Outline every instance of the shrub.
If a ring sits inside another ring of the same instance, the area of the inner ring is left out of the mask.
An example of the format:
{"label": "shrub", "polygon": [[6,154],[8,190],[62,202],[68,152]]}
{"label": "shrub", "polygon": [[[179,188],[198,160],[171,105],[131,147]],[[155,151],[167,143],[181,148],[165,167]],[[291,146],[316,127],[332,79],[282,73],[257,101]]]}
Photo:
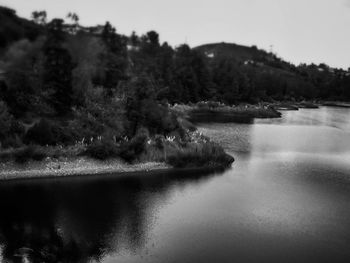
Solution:
{"label": "shrub", "polygon": [[29,129],[24,139],[25,143],[32,143],[42,145],[53,145],[56,143],[56,139],[52,130],[52,126],[50,122],[44,119],[42,119],[39,123],[35,124],[32,128]]}
{"label": "shrub", "polygon": [[213,101],[208,101],[207,103],[210,108],[217,108],[217,107],[221,106],[219,102]]}
{"label": "shrub", "polygon": [[161,149],[165,148],[164,147],[164,136],[160,135],[156,135],[154,139],[155,140],[155,144],[156,148]]}
{"label": "shrub", "polygon": [[194,124],[187,120],[183,118],[178,118],[178,121],[181,128],[182,126],[182,128],[190,131],[194,131],[197,130],[196,126]]}
{"label": "shrub", "polygon": [[135,160],[145,149],[146,142],[148,138],[148,134],[146,130],[140,130],[130,141],[126,142],[125,142],[121,145],[121,149],[119,155],[121,158],[128,162],[131,162]]}
{"label": "shrub", "polygon": [[24,141],[26,144],[31,143],[40,145],[44,146],[45,145],[50,145],[65,144],[63,145],[73,144],[78,136],[76,134],[78,133],[69,125],[63,126],[63,122],[58,123],[44,119],[42,119],[39,123],[35,124],[32,128],[30,128],[25,136]]}
{"label": "shrub", "polygon": [[87,108],[74,109],[74,120],[70,121],[69,125],[70,129],[75,133],[80,140],[84,138],[89,139],[92,137],[95,138],[103,134],[109,133],[116,137],[122,137],[124,134],[124,126],[126,121],[124,115],[123,111],[118,103],[113,103],[112,107],[107,106],[101,102],[100,104],[98,103],[89,102]]}
{"label": "shrub", "polygon": [[196,104],[197,108],[202,109],[208,109],[209,108],[207,103],[205,102],[199,102]]}
{"label": "shrub", "polygon": [[109,140],[103,140],[99,141],[96,141],[88,146],[84,154],[95,159],[104,160],[108,159],[109,158],[115,157],[118,155],[118,151],[116,147],[115,143]]}
{"label": "shrub", "polygon": [[8,147],[18,148],[22,146],[23,146],[23,144],[19,136],[15,135],[11,136],[9,136],[2,140],[2,142],[1,146],[4,148],[10,148]]}
{"label": "shrub", "polygon": [[216,144],[209,142],[211,143],[193,144],[188,144],[186,148],[179,148],[174,151],[167,156],[166,162],[176,168],[195,167],[226,167],[234,161],[233,157],[229,156],[224,152],[223,148]]}
{"label": "shrub", "polygon": [[213,101],[203,101],[199,102],[195,105],[199,108],[202,109],[217,108],[221,106],[223,106],[219,103],[221,102]]}
{"label": "shrub", "polygon": [[165,160],[164,149],[160,149],[154,144],[149,145],[147,144],[143,153],[141,153],[138,157],[138,162],[142,162],[140,163],[147,162],[164,162]]}
{"label": "shrub", "polygon": [[8,108],[6,103],[0,100],[0,139],[2,139],[6,137],[10,131],[11,129],[11,125],[13,118],[13,116],[9,113]]}
{"label": "shrub", "polygon": [[17,148],[18,147],[22,145],[22,143],[21,138],[24,133],[24,127],[17,121],[14,118],[9,112],[6,103],[0,100],[0,146],[4,148],[13,147]]}
{"label": "shrub", "polygon": [[14,152],[14,157],[16,162],[21,163],[28,162],[26,161],[32,160],[39,161],[43,160],[46,156],[46,153],[42,149],[37,146],[31,145],[29,145]]}

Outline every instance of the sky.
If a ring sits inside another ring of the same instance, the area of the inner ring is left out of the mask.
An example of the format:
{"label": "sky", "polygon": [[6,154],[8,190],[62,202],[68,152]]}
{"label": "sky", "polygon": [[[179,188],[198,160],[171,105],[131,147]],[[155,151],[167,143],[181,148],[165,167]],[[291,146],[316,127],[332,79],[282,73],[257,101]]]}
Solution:
{"label": "sky", "polygon": [[271,50],[280,57],[295,64],[304,63],[325,63],[333,67],[337,67],[346,69],[350,67],[350,0],[175,0],[49,0],[0,0],[0,4],[15,9],[19,15],[28,18],[33,10],[46,10],[49,18],[66,16],[68,12],[76,12],[79,16],[81,25],[89,25],[102,24],[108,20],[114,25],[119,33],[129,35],[134,29],[139,35],[154,29],[160,34],[161,41],[165,41],[174,46],[184,43],[188,44],[192,47],[203,44],[221,42],[230,42],[249,46],[256,45],[260,48],[270,51]]}

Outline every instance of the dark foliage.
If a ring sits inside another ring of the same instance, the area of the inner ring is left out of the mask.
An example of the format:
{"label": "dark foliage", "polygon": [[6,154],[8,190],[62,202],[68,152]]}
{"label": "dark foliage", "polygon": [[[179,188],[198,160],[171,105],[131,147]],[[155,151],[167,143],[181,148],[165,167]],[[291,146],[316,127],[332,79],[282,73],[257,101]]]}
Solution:
{"label": "dark foliage", "polygon": [[46,57],[44,65],[44,88],[48,91],[52,91],[52,95],[50,99],[51,104],[55,107],[57,115],[64,115],[69,112],[72,105],[72,97],[73,93],[72,88],[72,70],[74,66],[72,62],[71,56],[68,51],[63,46],[64,37],[63,26],[63,20],[59,19],[53,19],[48,25],[48,36],[47,41],[44,47],[44,53]]}
{"label": "dark foliage", "polygon": [[120,151],[119,156],[123,159],[128,162],[131,162],[135,160],[145,149],[146,142],[148,137],[147,132],[144,130],[140,130],[142,131],[139,131],[137,135],[136,135],[129,141],[122,143],[120,147]]}
{"label": "dark foliage", "polygon": [[226,167],[230,165],[235,160],[231,156],[227,155],[221,147],[213,143],[205,143],[197,147],[180,149],[176,151],[167,158],[166,162],[176,168],[195,167]]}
{"label": "dark foliage", "polygon": [[166,105],[163,105],[156,100],[155,90],[150,79],[146,76],[142,76],[135,81],[131,83],[131,86],[133,91],[127,100],[126,107],[126,114],[129,121],[130,128],[129,130],[131,138],[135,134],[138,129],[142,127],[146,127],[152,135],[157,134],[166,134],[171,132],[180,127],[176,119],[176,116],[169,111]]}
{"label": "dark foliage", "polygon": [[101,160],[106,160],[106,159],[118,156],[118,150],[114,142],[109,140],[97,140],[88,146],[84,154],[90,157]]}
{"label": "dark foliage", "polygon": [[55,139],[52,123],[44,119],[43,119],[32,127],[28,131],[25,136],[24,141],[26,143],[34,143],[40,145],[52,145],[56,144],[56,137]]}
{"label": "dark foliage", "polygon": [[57,121],[51,121],[44,119],[42,119],[31,128],[27,132],[24,138],[24,142],[28,144],[31,143],[41,145],[43,146],[48,145],[55,145],[62,144],[64,145],[73,144],[78,136],[75,131],[71,129],[64,123]]}
{"label": "dark foliage", "polygon": [[126,43],[125,39],[120,35],[116,33],[116,29],[108,22],[104,26],[101,37],[107,48],[107,52],[102,59],[105,60],[105,65],[103,86],[107,89],[108,95],[111,95],[118,86],[122,81],[127,79],[126,73],[127,63],[127,56]]}
{"label": "dark foliage", "polygon": [[30,160],[39,161],[43,160],[46,156],[45,152],[43,151],[38,147],[34,145],[28,145],[30,146],[25,146],[25,147],[18,150],[14,153],[15,161],[19,163],[24,163]]}
{"label": "dark foliage", "polygon": [[[85,154],[100,159],[118,155],[130,163],[144,152],[147,138],[158,136],[156,142],[157,151],[164,148],[163,136],[175,136],[182,147],[186,144],[186,131],[196,129],[190,123],[179,119],[169,109],[169,103],[194,103],[210,100],[214,102],[196,104],[201,112],[191,112],[206,118],[222,103],[231,105],[243,102],[258,103],[262,101],[286,100],[297,101],[317,99],[350,100],[350,71],[331,68],[324,64],[295,66],[279,58],[274,54],[255,48],[223,43],[206,45],[191,49],[186,43],[174,49],[166,43],[160,43],[158,32],[150,31],[140,37],[134,33],[129,38],[118,33],[108,21],[104,26],[85,28],[79,25],[77,14],[69,14],[74,24],[67,24],[61,19],[53,19],[50,23],[46,22],[47,15],[45,11],[37,11],[32,14],[33,22],[18,17],[14,10],[0,7],[0,62],[0,94],[0,139],[2,147],[20,147],[22,143],[42,145],[71,145],[81,141],[91,143]],[[207,145],[200,148],[184,149],[169,157],[169,162],[177,167],[186,166],[186,162],[200,166],[213,162],[219,164],[230,162],[219,146]],[[250,114],[243,116],[233,112],[226,114],[225,118],[248,120],[254,118]],[[25,133],[21,124],[27,117],[33,122],[40,120]],[[253,116],[270,117],[279,114],[271,109],[260,113],[255,111]],[[27,149],[28,156],[36,151]],[[110,138],[107,140],[95,140],[98,138]],[[126,136],[130,141],[123,141]]]}
{"label": "dark foliage", "polygon": [[16,15],[16,11],[12,9],[6,7],[0,6],[0,49],[5,48],[9,45],[18,40],[26,38],[33,41],[41,34],[43,33],[43,29],[36,25],[30,21],[20,18]]}

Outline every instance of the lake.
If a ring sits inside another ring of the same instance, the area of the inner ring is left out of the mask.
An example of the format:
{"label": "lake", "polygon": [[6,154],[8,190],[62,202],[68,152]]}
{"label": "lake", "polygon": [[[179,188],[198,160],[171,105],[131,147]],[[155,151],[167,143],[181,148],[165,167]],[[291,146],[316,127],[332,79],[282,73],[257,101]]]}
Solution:
{"label": "lake", "polygon": [[231,169],[223,173],[210,174],[196,173],[180,174],[172,173],[115,178],[103,176],[80,179],[76,178],[29,180],[14,182],[1,182],[0,187],[0,249],[2,262],[171,262],[350,262],[350,109],[342,108],[322,107],[318,109],[302,109],[298,111],[283,112],[282,119],[257,120],[254,124],[201,124],[199,130],[221,144],[236,160]]}

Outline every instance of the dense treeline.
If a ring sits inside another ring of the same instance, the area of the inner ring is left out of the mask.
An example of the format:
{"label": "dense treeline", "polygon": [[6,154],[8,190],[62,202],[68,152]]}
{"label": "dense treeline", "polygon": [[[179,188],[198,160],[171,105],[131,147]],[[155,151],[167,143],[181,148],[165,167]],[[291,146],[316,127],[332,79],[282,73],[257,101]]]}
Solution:
{"label": "dense treeline", "polygon": [[186,44],[174,48],[165,42],[160,44],[158,32],[151,31],[139,37],[135,32],[129,37],[119,34],[109,22],[102,26],[86,27],[79,26],[79,17],[73,13],[68,14],[67,21],[60,19],[54,19],[48,22],[45,11],[37,11],[32,13],[32,21],[18,18],[13,10],[1,7],[0,12],[1,27],[0,32],[0,139],[3,147],[32,143],[41,145],[62,144],[73,144],[86,138],[108,138],[116,143],[123,138],[145,137],[159,134],[166,136],[175,134],[183,139],[185,133],[174,115],[168,108],[169,103],[194,103],[205,100],[214,100],[229,104],[287,99],[291,100],[308,99],[350,99],[350,77],[347,71],[332,69],[324,65],[301,65],[297,67],[283,61],[273,54],[259,50],[255,47],[246,48],[245,52],[251,55],[250,59],[222,54],[211,53],[204,47],[192,49]]}
{"label": "dense treeline", "polygon": [[[160,46],[157,32],[152,31],[141,37],[134,34],[130,38],[117,33],[116,29],[108,22],[102,26],[87,28],[79,25],[79,17],[73,13],[68,14],[69,23],[57,18],[47,21],[46,11],[37,11],[32,13],[32,21],[18,18],[13,10],[6,8],[0,8],[0,20],[5,22],[1,24],[0,37],[0,124],[0,160],[14,160],[21,162],[46,158],[63,158],[88,156],[99,159],[114,157],[121,158],[128,162],[139,161],[164,161],[175,167],[226,166],[232,163],[233,158],[227,155],[221,147],[186,126],[186,121],[180,119],[170,110],[167,101],[174,89],[178,83],[184,83],[190,90],[192,83],[185,78],[174,77],[172,70],[176,67],[180,68],[188,64],[186,56],[191,51],[187,46],[182,57],[174,61],[174,50],[166,44]],[[198,98],[197,90],[187,96],[186,101]],[[176,98],[181,99],[182,94]]]}

